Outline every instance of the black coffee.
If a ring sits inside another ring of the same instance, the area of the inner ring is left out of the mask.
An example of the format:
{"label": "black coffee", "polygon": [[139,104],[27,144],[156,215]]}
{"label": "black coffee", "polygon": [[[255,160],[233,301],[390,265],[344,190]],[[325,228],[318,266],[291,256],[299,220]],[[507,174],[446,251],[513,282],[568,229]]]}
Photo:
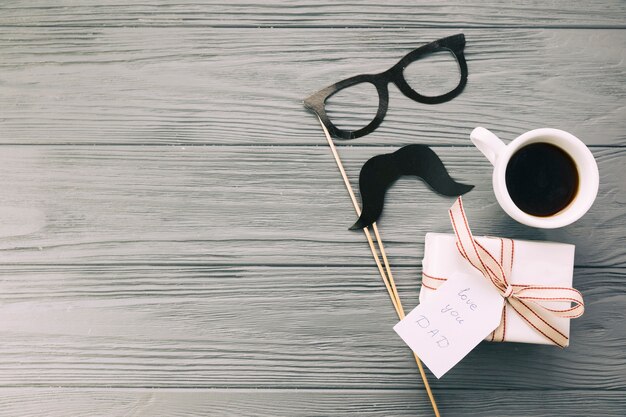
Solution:
{"label": "black coffee", "polygon": [[565,208],[574,198],[577,192],[579,184],[578,172],[574,161],[567,153],[557,146],[546,143],[534,143],[519,149],[509,160],[506,170],[506,184],[509,195],[515,204],[523,211],[531,215],[545,217],[553,215]]}

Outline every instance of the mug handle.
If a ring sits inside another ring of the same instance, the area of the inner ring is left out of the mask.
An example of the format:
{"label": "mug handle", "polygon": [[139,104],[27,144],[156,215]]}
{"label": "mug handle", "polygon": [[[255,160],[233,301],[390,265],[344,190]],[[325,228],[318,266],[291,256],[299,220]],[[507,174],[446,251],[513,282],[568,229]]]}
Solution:
{"label": "mug handle", "polygon": [[495,166],[498,156],[505,150],[506,146],[495,134],[482,127],[477,127],[470,133],[470,138],[472,142],[485,156],[491,163],[491,164]]}

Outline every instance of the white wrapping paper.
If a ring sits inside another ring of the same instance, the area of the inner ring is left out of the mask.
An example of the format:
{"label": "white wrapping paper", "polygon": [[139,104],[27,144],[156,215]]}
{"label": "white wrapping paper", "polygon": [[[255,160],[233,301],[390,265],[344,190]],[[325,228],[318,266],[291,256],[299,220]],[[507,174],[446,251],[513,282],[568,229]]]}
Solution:
{"label": "white wrapping paper", "polygon": [[[515,240],[514,260],[510,280],[512,284],[534,284],[548,286],[571,287],[573,278],[574,255],[575,245],[550,242]],[[425,252],[423,262],[423,272],[431,276],[441,278],[451,278],[455,272],[475,275],[476,279],[486,279],[463,258],[458,251],[455,242],[455,234],[427,233],[425,239]],[[541,344],[552,344],[548,340],[534,329],[507,304],[506,336],[505,341]],[[478,242],[493,255],[498,259],[500,252],[500,239],[491,237],[474,237]],[[569,319],[556,317],[551,321],[569,338]],[[436,291],[422,286],[419,298],[421,303]],[[562,307],[564,303],[554,303],[554,306]]]}

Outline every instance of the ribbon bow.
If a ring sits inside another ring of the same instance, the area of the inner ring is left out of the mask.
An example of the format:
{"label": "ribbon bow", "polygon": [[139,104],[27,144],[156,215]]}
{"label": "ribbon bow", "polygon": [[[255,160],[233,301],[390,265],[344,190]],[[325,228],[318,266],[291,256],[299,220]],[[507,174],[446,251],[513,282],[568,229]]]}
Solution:
{"label": "ribbon bow", "polygon": [[[460,196],[449,210],[449,214],[456,237],[456,245],[459,252],[469,263],[494,285],[505,300],[500,324],[491,336],[491,341],[504,341],[506,334],[506,315],[507,305],[514,309],[529,325],[556,345],[560,347],[568,346],[568,337],[554,325],[550,322],[553,317],[570,318],[578,318],[584,313],[584,305],[582,294],[574,288],[535,285],[511,284],[510,278],[514,260],[514,240],[500,238],[501,245],[499,261],[478,242],[473,238],[463,207]],[[437,278],[424,274],[427,287],[436,288],[444,282],[445,278]],[[571,307],[559,308],[554,308],[554,302],[566,302]]]}

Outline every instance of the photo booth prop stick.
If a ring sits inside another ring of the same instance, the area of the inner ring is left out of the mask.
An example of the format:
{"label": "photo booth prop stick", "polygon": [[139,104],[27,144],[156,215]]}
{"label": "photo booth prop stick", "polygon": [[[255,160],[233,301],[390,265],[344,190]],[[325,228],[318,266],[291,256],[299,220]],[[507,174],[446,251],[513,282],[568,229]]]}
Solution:
{"label": "photo booth prop stick", "polygon": [[[399,319],[402,320],[405,315],[390,268],[386,254],[376,223],[372,223],[372,228],[385,266],[384,270],[379,257],[378,252],[375,246],[370,232],[368,227],[364,227],[363,230],[378,269]],[[322,120],[318,117],[319,120],[332,153],[352,202],[357,215],[360,216],[361,211],[342,163],[332,139]],[[413,353],[417,365],[435,415],[436,417],[440,417],[437,405],[426,376],[422,363],[417,355]]]}
{"label": "photo booth prop stick", "polygon": [[[446,102],[459,95],[467,83],[468,71],[463,51],[465,44],[465,38],[463,34],[457,34],[431,43],[418,48],[408,54],[390,69],[378,74],[364,74],[346,79],[321,90],[304,100],[304,106],[316,113],[355,209],[357,216],[361,216],[361,211],[344,168],[333,141],[331,135],[343,139],[351,139],[361,137],[374,131],[382,122],[387,111],[389,98],[388,85],[392,81],[404,95],[413,100],[427,104],[434,104]],[[338,128],[331,120],[326,112],[326,101],[333,95],[342,90],[363,83],[370,83],[376,88],[379,100],[377,113],[374,119],[366,126],[357,130],[347,130]],[[441,95],[431,96],[421,94],[404,78],[404,71],[408,65],[433,53],[449,51],[456,59],[460,72],[459,81],[455,88]],[[400,320],[405,316],[378,229],[375,222],[371,224],[384,265],[384,270],[368,227],[363,228],[366,237],[376,264]],[[436,417],[440,416],[439,412],[420,359],[414,354],[419,370]]]}
{"label": "photo booth prop stick", "polygon": [[[463,51],[465,46],[465,38],[463,34],[459,34],[443,38],[418,48],[406,55],[396,64],[386,71],[376,74],[361,74],[338,82],[315,93],[303,101],[305,106],[317,114],[322,123],[332,136],[342,139],[352,139],[364,136],[374,131],[382,122],[388,109],[389,95],[388,84],[393,82],[405,96],[417,102],[428,104],[436,104],[446,102],[459,95],[466,85],[468,76],[468,70]],[[326,103],[328,99],[342,90],[363,83],[373,84],[377,91],[379,99],[378,110],[373,120],[363,128],[356,130],[347,130],[337,127],[331,120],[326,111]],[[448,50],[457,61],[460,71],[460,80],[455,88],[443,94],[434,96],[421,95],[417,90],[421,87],[412,85],[404,77],[404,71],[408,65],[431,54]]]}
{"label": "photo booth prop stick", "polygon": [[365,163],[360,171],[359,186],[362,203],[362,212],[358,220],[349,230],[354,230],[369,226],[377,221],[383,209],[385,196],[388,189],[400,177],[408,175],[414,175],[422,179],[436,192],[445,196],[459,196],[470,191],[474,186],[456,182],[451,178],[442,162],[435,152],[426,145],[412,144],[403,147],[393,153],[374,156]]}

